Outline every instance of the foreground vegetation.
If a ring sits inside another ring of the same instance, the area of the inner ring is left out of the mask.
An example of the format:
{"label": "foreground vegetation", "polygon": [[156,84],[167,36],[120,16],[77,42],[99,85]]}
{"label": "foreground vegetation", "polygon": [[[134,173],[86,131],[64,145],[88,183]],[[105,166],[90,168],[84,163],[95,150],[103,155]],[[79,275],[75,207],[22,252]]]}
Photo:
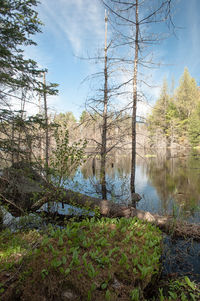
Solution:
{"label": "foreground vegetation", "polygon": [[[69,221],[62,229],[51,225],[42,231],[31,230],[13,233],[7,229],[1,232],[0,239],[0,292],[1,300],[102,300],[180,300],[199,300],[200,295],[195,284],[187,278],[170,283],[166,291],[166,285],[157,288],[156,281],[159,277],[160,271],[161,242],[162,238],[160,230],[148,223],[143,222],[137,219],[103,219],[86,219],[81,222]],[[151,290],[155,294],[150,297],[148,295]]]}
{"label": "foreground vegetation", "polygon": [[[1,236],[1,244],[3,247],[1,251],[1,264],[2,300],[12,300],[16,298],[23,300],[42,300],[46,297],[50,300],[60,297],[64,294],[73,295],[78,300],[116,300],[119,298],[137,300],[143,300],[143,291],[150,282],[154,276],[158,275],[159,271],[159,260],[161,253],[160,243],[161,241],[161,235],[158,229],[149,224],[146,224],[136,219],[103,219],[97,220],[93,219],[87,220],[80,222],[74,222],[67,224],[64,229],[49,227],[46,233],[40,233],[35,231],[31,231],[14,235],[8,231],[3,232]],[[7,286],[4,278],[10,273],[9,278],[14,277],[14,283]]]}

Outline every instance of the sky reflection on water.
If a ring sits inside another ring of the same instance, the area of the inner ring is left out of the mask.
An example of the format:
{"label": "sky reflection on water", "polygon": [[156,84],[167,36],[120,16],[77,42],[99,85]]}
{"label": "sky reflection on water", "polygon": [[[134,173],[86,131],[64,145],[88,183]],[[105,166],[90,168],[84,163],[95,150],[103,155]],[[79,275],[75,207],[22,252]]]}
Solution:
{"label": "sky reflection on water", "polygon": [[[142,196],[141,201],[137,204],[137,208],[161,214],[172,214],[178,218],[182,218],[190,222],[200,222],[200,156],[189,156],[166,159],[160,156],[147,158],[137,157],[136,176],[136,192]],[[119,202],[130,203],[130,193],[129,189],[130,177],[130,156],[112,156],[108,161],[106,178],[108,191],[107,198]],[[69,183],[68,187],[80,192],[93,196],[101,197],[101,187],[99,183],[100,160],[95,160],[89,159],[76,173],[74,179]]]}

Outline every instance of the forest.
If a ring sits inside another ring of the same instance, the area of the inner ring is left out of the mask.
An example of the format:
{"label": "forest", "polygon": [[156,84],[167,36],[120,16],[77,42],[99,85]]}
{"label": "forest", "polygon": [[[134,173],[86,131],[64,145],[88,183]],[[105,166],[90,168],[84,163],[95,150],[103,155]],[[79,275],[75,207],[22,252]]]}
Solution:
{"label": "forest", "polygon": [[[174,32],[173,10],[176,5],[176,0],[157,0],[150,7],[147,0],[124,1],[118,0],[99,0],[105,13],[103,49],[96,55],[84,59],[97,62],[100,69],[89,77],[89,86],[94,85],[85,101],[85,108],[77,121],[72,111],[54,112],[50,111],[48,99],[59,95],[59,84],[48,81],[47,69],[31,58],[27,58],[26,49],[37,45],[33,37],[42,33],[43,22],[38,15],[39,2],[35,0],[2,0],[0,6],[0,155],[1,162],[0,177],[0,300],[34,300],[77,300],[89,301],[146,300],[150,301],[181,300],[200,300],[200,243],[200,202],[199,174],[200,164],[200,88],[187,67],[183,66],[184,71],[176,87],[165,78],[159,93],[145,116],[138,113],[139,103],[148,103],[149,95],[144,86],[150,86],[141,74],[145,68],[154,68],[155,64],[148,50],[166,38],[163,30]],[[27,109],[28,105],[36,106],[36,114]]]}
{"label": "forest", "polygon": [[168,90],[168,84],[164,79],[160,96],[155,105],[153,109],[152,113],[149,117],[148,124],[154,143],[159,143],[155,140],[158,139],[160,134],[166,141],[166,146],[169,147],[173,145],[174,143],[180,145],[187,147],[198,147],[200,144],[200,114],[199,108],[200,100],[200,90],[194,78],[191,77],[187,68],[185,68],[182,76],[180,79],[180,83],[176,90],[170,94]]}

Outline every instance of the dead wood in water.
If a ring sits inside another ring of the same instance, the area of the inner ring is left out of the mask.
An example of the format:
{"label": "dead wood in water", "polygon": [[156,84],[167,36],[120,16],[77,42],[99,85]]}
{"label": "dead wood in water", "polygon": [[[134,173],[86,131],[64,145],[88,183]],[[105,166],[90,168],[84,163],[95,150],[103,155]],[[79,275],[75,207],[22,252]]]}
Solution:
{"label": "dead wood in water", "polygon": [[[20,215],[27,211],[36,212],[43,204],[56,201],[61,202],[79,207],[83,207],[92,210],[99,207],[100,216],[109,217],[121,217],[130,218],[135,216],[142,220],[150,222],[154,224],[167,233],[173,234],[178,237],[189,237],[200,241],[200,224],[191,224],[176,220],[171,216],[161,216],[157,214],[153,214],[147,211],[139,210],[131,206],[127,206],[118,203],[89,196],[70,190],[61,190],[50,184],[45,182],[41,176],[31,167],[20,164],[20,166],[13,166],[16,167],[5,170],[3,176],[0,177],[0,200],[19,212]],[[137,202],[139,199],[139,195],[135,193],[132,200]],[[37,193],[39,200],[33,203],[34,193]]]}
{"label": "dead wood in water", "polygon": [[[69,190],[64,190],[62,198],[62,202],[76,206],[86,207],[92,210],[99,208],[101,216],[113,218],[114,217],[121,217],[130,218],[135,216],[142,220],[147,221],[156,225],[163,231],[178,237],[189,237],[200,241],[200,224],[192,224],[180,221],[175,220],[172,216],[159,216],[161,215],[151,213],[147,211],[140,210],[130,206],[126,206],[122,204],[118,204],[108,200],[102,200],[98,198],[92,197],[76,192]],[[55,194],[50,194],[40,200],[32,206],[32,210],[36,211],[38,209],[45,203],[48,201],[55,201]]]}

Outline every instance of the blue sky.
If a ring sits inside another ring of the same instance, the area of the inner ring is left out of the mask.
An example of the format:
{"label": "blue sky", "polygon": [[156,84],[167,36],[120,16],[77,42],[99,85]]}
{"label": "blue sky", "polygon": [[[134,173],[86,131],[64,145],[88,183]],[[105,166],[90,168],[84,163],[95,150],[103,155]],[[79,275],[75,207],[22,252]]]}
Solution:
{"label": "blue sky", "polygon": [[[59,95],[56,97],[48,97],[49,106],[58,112],[72,111],[77,119],[84,108],[85,101],[90,92],[89,83],[80,84],[86,77],[96,71],[95,66],[90,62],[77,58],[80,57],[86,57],[88,54],[92,56],[96,53],[98,48],[102,49],[104,46],[104,9],[98,0],[41,0],[41,4],[37,8],[40,18],[45,25],[42,29],[44,33],[35,35],[33,39],[39,44],[35,47],[28,47],[26,50],[26,55],[36,60],[41,67],[48,68],[47,80],[59,84]],[[147,91],[150,104],[154,103],[159,94],[159,87],[162,83],[163,78],[166,77],[169,82],[174,78],[176,87],[186,65],[191,74],[200,86],[200,36],[199,32],[200,26],[200,0],[176,0],[174,7],[174,24],[182,29],[176,29],[176,36],[172,35],[159,46],[154,47],[154,56],[157,61],[163,64],[159,69],[146,71],[148,76],[156,87]],[[143,110],[142,106],[139,110]]]}

